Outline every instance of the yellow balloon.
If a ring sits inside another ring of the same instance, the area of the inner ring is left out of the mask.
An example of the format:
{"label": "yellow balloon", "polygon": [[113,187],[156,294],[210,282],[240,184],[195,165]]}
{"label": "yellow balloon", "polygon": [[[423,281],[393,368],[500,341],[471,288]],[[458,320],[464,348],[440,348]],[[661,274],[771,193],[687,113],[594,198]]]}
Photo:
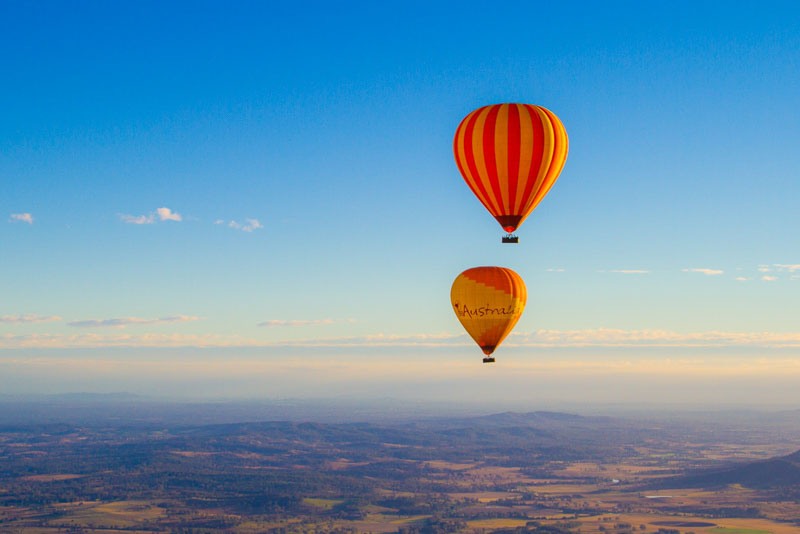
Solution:
{"label": "yellow balloon", "polygon": [[[455,313],[464,328],[480,347],[484,353],[489,357],[511,331],[521,316],[527,301],[527,291],[523,280],[517,273],[510,269],[499,267],[475,267],[462,272],[454,281],[451,291],[451,302]],[[494,361],[490,358],[483,361]]]}

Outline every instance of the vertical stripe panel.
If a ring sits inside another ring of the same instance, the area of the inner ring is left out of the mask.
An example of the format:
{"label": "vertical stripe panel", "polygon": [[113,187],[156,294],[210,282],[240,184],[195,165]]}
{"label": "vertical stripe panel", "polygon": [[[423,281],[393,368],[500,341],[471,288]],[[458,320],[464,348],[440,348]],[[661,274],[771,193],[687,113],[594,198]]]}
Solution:
{"label": "vertical stripe panel", "polygon": [[531,189],[525,197],[526,204],[521,211],[523,219],[532,211],[537,194],[542,187],[547,176],[553,157],[554,150],[555,134],[553,127],[548,115],[538,106],[530,106],[538,117],[542,128],[543,136],[543,143],[541,160],[539,164],[538,173]]}
{"label": "vertical stripe panel", "polygon": [[526,213],[530,213],[537,206],[552,187],[556,180],[565,162],[566,154],[566,133],[560,120],[551,112],[541,107],[540,111],[552,128],[553,138],[552,156],[541,184],[535,191],[526,209]]}
{"label": "vertical stripe panel", "polygon": [[[469,170],[472,179],[476,188],[479,192],[479,199],[484,205],[490,213],[494,213],[495,208],[491,200],[479,171],[478,158],[481,155],[475,151],[475,137],[480,137],[481,131],[476,132],[476,125],[479,121],[484,108],[480,108],[474,112],[474,114],[465,127],[464,139],[462,144],[465,154],[466,166]],[[480,160],[482,166],[482,156]]]}
{"label": "vertical stripe panel", "polygon": [[511,213],[508,165],[508,130],[509,104],[503,104],[498,106],[494,130],[493,148],[496,166],[495,173],[495,178],[498,184],[501,201],[502,214],[507,215]]}
{"label": "vertical stripe panel", "polygon": [[499,215],[503,213],[503,198],[501,187],[500,178],[498,177],[495,146],[497,119],[501,105],[493,105],[488,107],[488,112],[484,123],[483,138],[483,153],[486,172],[486,177],[491,188],[490,192],[494,199],[494,203],[498,211],[492,215]]}
{"label": "vertical stripe panel", "polygon": [[507,176],[507,189],[508,193],[507,208],[507,214],[515,214],[517,200],[517,188],[519,180],[520,148],[520,124],[518,108],[516,104],[511,104],[507,106],[507,133],[506,137],[507,143],[507,163],[505,171]]}
{"label": "vertical stripe panel", "polygon": [[522,198],[522,207],[519,211],[519,215],[525,216],[527,207],[536,190],[543,179],[547,167],[543,165],[545,159],[548,165],[551,157],[552,143],[552,132],[549,128],[549,124],[543,123],[542,118],[536,106],[524,105],[525,109],[530,116],[533,127],[533,141],[531,153],[531,163],[525,189]]}
{"label": "vertical stripe panel", "polygon": [[513,214],[520,214],[525,202],[524,191],[526,190],[532,162],[535,130],[531,115],[527,109],[522,105],[515,105],[519,114],[520,122],[520,163],[518,175],[519,179],[517,190],[516,203]]}
{"label": "vertical stripe panel", "polygon": [[479,183],[483,186],[481,190],[485,193],[487,204],[491,206],[490,212],[493,216],[499,214],[499,207],[490,183],[486,167],[484,144],[484,131],[487,117],[492,109],[491,105],[481,109],[475,118],[471,141],[472,153],[474,159],[475,173],[479,179]]}
{"label": "vertical stripe panel", "polygon": [[465,142],[468,125],[474,120],[474,116],[479,110],[475,110],[463,119],[456,132],[454,140],[454,153],[456,162],[460,172],[465,181],[473,193],[488,211],[490,209],[478,187],[476,179],[473,175],[467,162],[467,147]]}

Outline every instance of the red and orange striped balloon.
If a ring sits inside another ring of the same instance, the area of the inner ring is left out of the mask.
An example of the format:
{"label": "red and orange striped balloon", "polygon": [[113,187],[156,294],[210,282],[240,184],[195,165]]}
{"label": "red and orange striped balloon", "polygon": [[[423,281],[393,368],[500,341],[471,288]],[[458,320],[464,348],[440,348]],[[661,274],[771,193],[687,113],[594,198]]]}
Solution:
{"label": "red and orange striped balloon", "polygon": [[454,140],[454,153],[457,165],[464,179],[472,191],[508,233],[516,230],[552,187],[564,165],[568,150],[568,139],[564,126],[555,114],[540,106],[525,104],[495,104],[477,109],[464,118],[457,129]]}

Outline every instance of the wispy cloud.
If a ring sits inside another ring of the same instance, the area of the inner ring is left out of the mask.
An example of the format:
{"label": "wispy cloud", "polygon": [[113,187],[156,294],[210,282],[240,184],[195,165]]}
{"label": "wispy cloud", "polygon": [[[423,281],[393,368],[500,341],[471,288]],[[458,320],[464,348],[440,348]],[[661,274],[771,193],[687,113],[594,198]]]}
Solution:
{"label": "wispy cloud", "polygon": [[800,274],[800,264],[774,264],[770,265],[766,264],[760,264],[757,269],[759,273],[775,273],[773,274],[765,274],[761,276],[761,280],[766,281],[776,281],[780,273],[788,274],[790,280],[794,280],[798,278],[798,274]]}
{"label": "wispy cloud", "polygon": [[236,336],[212,334],[195,335],[175,334],[156,334],[152,333],[134,334],[125,333],[109,335],[89,333],[77,334],[55,334],[41,333],[20,335],[12,334],[0,334],[0,349],[17,348],[65,348],[140,347],[156,348],[161,347],[221,347],[256,346],[252,340],[245,340]]}
{"label": "wispy cloud", "polygon": [[724,274],[723,270],[714,269],[706,268],[685,268],[681,270],[684,272],[688,272],[701,273],[707,276],[719,275]]}
{"label": "wispy cloud", "polygon": [[650,272],[649,270],[633,269],[614,269],[616,270],[612,270],[609,272],[624,274],[649,274]]}
{"label": "wispy cloud", "polygon": [[196,321],[200,317],[183,315],[177,315],[161,318],[149,319],[145,318],[129,317],[102,319],[94,319],[68,322],[68,326],[80,328],[123,328],[133,325],[155,325],[182,322]]}
{"label": "wispy cloud", "polygon": [[19,213],[15,214],[11,214],[9,221],[12,222],[24,222],[29,224],[33,224],[34,220],[33,216],[29,213]]}
{"label": "wispy cloud", "polygon": [[[453,348],[471,346],[473,341],[464,333],[453,334],[445,332],[437,334],[408,334],[396,335],[379,333],[374,335],[323,338],[283,341],[268,341],[261,339],[245,338],[235,335],[206,334],[198,335],[145,333],[137,334],[120,333],[116,334],[83,333],[79,334],[0,334],[0,348],[54,348],[85,347],[271,347],[331,348],[366,347]],[[683,333],[664,330],[631,330],[599,328],[578,330],[542,330],[512,333],[503,344],[504,348],[625,348],[647,349],[668,348],[692,348],[700,350],[705,348],[746,347],[761,349],[800,349],[800,332],[735,332],[713,331]],[[165,321],[161,320],[139,320],[129,324],[159,324],[145,321]],[[122,328],[120,324],[107,324],[93,324],[85,326],[103,326]]]}
{"label": "wispy cloud", "polygon": [[130,224],[142,225],[145,224],[154,224],[157,220],[164,221],[174,221],[179,222],[183,220],[181,214],[177,213],[166,207],[161,207],[156,209],[156,211],[145,215],[139,215],[119,214],[120,219],[124,222]]}
{"label": "wispy cloud", "polygon": [[120,219],[124,222],[130,224],[142,225],[143,224],[151,224],[155,223],[155,214],[143,215],[136,216],[127,214],[119,214]]}
{"label": "wispy cloud", "polygon": [[49,316],[34,314],[27,314],[23,315],[8,315],[0,316],[0,323],[20,324],[21,323],[37,323],[58,321],[62,319],[61,317],[54,315],[47,315]]}
{"label": "wispy cloud", "polygon": [[565,269],[561,268],[549,268],[545,270],[548,272],[565,272]]}
{"label": "wispy cloud", "polygon": [[[227,227],[246,232],[252,232],[255,230],[264,228],[258,219],[247,218],[243,224],[234,220],[230,220],[227,224]],[[225,224],[225,220],[219,219],[215,221],[215,224]]]}
{"label": "wispy cloud", "polygon": [[[689,333],[681,333],[663,330],[628,330],[599,328],[579,330],[540,330],[532,332],[517,332],[510,334],[503,347],[688,347],[698,347],[753,346],[767,348],[792,347],[800,349],[800,333],[750,332],[727,332],[713,331]],[[427,346],[432,347],[471,344],[472,342],[466,334],[439,334],[389,335],[379,334],[364,336],[291,341],[282,343],[289,346],[323,347],[348,346]]]}
{"label": "wispy cloud", "polygon": [[607,346],[615,347],[632,346],[641,346],[660,347],[664,346],[685,347],[718,347],[748,345],[766,347],[777,347],[781,346],[800,347],[800,332],[783,333],[767,332],[732,332],[712,331],[688,333],[682,333],[658,329],[632,330],[597,328],[599,329],[569,330],[540,330],[530,333],[512,333],[507,340],[510,345],[530,346],[572,346],[576,347]]}
{"label": "wispy cloud", "polygon": [[740,281],[747,281],[751,279],[744,277],[739,276],[741,277],[736,277],[735,280]]}
{"label": "wispy cloud", "polygon": [[306,320],[269,320],[258,323],[257,326],[262,327],[295,327],[316,326],[333,324],[338,323],[356,323],[355,319],[350,318],[348,319],[328,319]]}

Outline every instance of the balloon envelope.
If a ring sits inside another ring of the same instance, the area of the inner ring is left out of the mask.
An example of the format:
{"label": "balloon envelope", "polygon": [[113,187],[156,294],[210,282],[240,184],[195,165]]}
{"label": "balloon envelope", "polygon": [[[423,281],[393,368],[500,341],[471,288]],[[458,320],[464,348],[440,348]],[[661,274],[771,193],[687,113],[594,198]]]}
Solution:
{"label": "balloon envelope", "polygon": [[507,232],[513,232],[543,199],[556,180],[564,165],[568,150],[568,138],[563,125],[556,115],[541,106],[525,104],[495,104],[477,109],[464,118],[457,129],[454,140],[454,154],[459,170],[469,187],[487,209]]}
{"label": "balloon envelope", "polygon": [[454,311],[464,328],[480,347],[486,355],[490,355],[511,331],[521,316],[527,300],[527,290],[522,278],[513,270],[500,267],[475,267],[462,272],[454,281],[451,291],[451,301]]}

